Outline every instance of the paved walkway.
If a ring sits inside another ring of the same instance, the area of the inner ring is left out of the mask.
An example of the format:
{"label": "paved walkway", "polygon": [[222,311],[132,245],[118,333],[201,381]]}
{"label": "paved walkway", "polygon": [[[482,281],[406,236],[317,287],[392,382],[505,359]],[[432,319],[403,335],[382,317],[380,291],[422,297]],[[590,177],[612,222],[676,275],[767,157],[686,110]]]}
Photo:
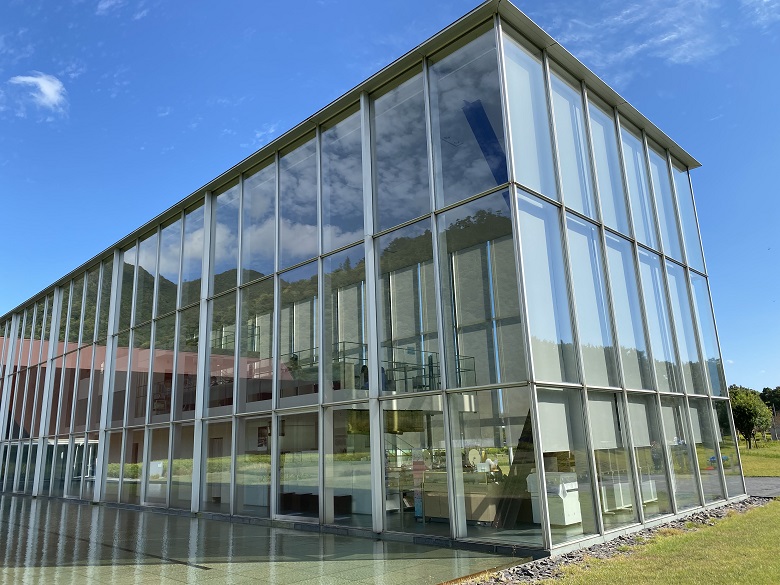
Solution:
{"label": "paved walkway", "polygon": [[41,498],[0,496],[0,583],[50,583],[80,585],[103,583],[163,584],[186,583],[253,583],[315,585],[412,584],[433,584],[517,563],[510,558],[474,552],[240,524],[157,513],[135,511]]}
{"label": "paved walkway", "polygon": [[752,496],[769,497],[780,497],[780,477],[745,477],[745,481],[748,494]]}

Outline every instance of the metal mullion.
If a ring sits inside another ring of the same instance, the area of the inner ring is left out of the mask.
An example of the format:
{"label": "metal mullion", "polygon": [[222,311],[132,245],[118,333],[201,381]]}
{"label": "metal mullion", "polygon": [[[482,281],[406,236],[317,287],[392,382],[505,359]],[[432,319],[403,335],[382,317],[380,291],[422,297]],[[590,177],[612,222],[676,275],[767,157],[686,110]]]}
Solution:
{"label": "metal mullion", "polygon": [[643,525],[645,520],[641,482],[642,482],[638,467],[634,446],[632,426],[628,398],[628,393],[625,388],[618,393],[622,396],[622,406],[624,437],[624,441],[626,445],[629,456],[629,464],[631,468],[633,484],[633,489],[635,501],[635,519]]}
{"label": "metal mullion", "polygon": [[712,398],[709,396],[703,399],[707,403],[708,414],[710,419],[711,435],[715,448],[715,455],[717,459],[717,468],[720,473],[720,478],[723,496],[725,500],[729,500],[728,487],[725,476],[725,468],[723,465],[722,455],[720,447],[720,441],[716,437],[721,436]]}
{"label": "metal mullion", "polygon": [[[274,520],[278,513],[278,484],[280,476],[279,463],[278,416],[277,411],[279,404],[279,383],[280,327],[280,311],[281,301],[280,296],[281,290],[278,272],[274,277],[274,300],[272,342],[272,390],[271,413],[270,413],[272,428],[269,439],[271,451],[271,466],[269,496],[269,517]],[[276,221],[276,236],[278,245],[279,229],[279,221]],[[277,245],[277,262],[279,249]],[[277,180],[279,175],[277,166]],[[277,198],[277,210],[278,208],[278,196]]]}
{"label": "metal mullion", "polygon": [[650,203],[652,210],[652,216],[654,219],[656,236],[658,244],[657,248],[664,256],[668,255],[669,251],[665,249],[661,228],[660,220],[658,212],[658,206],[655,194],[655,186],[653,181],[649,155],[650,151],[645,130],[641,129],[641,142],[643,150],[643,155],[647,177],[647,181],[649,189]]}
{"label": "metal mullion", "polygon": [[[86,314],[87,306],[88,273],[86,270],[83,274],[82,296],[78,327],[79,329],[77,337],[77,347],[80,347],[86,343],[83,341],[84,327],[84,322]],[[93,333],[93,340],[94,338],[94,331]]]}
{"label": "metal mullion", "polygon": [[675,214],[675,224],[677,227],[677,232],[680,243],[681,253],[681,260],[686,266],[689,264],[688,257],[688,253],[685,240],[685,234],[680,211],[679,201],[676,186],[674,179],[674,168],[671,157],[671,153],[668,149],[664,149],[666,165],[667,165],[667,175],[671,189],[673,213]]}
{"label": "metal mullion", "polygon": [[318,124],[315,129],[315,149],[316,171],[316,184],[317,190],[316,195],[317,229],[318,255],[322,255],[324,247],[322,197],[323,199],[322,178],[323,174],[322,169],[322,133],[321,126]]}
{"label": "metal mullion", "polygon": [[10,379],[13,374],[12,369],[12,364],[14,355],[18,341],[16,337],[16,330],[19,318],[18,314],[12,315],[7,337],[5,358],[6,364],[4,371],[4,382],[3,386],[5,390],[0,400],[0,440],[9,440],[9,437],[5,437],[6,421],[10,414],[8,413],[11,393],[8,388]]}
{"label": "metal mullion", "polygon": [[135,341],[135,329],[130,329],[128,333],[128,350],[127,373],[125,384],[125,391],[123,413],[123,427],[128,427],[128,415],[130,408],[130,384],[132,377],[132,370],[134,362],[133,357],[133,348]]}
{"label": "metal mullion", "polygon": [[[722,352],[719,337],[717,324],[708,277],[702,275],[707,289],[710,311],[711,316],[712,316],[716,347],[718,352],[719,363],[718,368],[723,380],[724,390],[724,395],[721,397],[729,398],[728,391],[728,386],[726,381],[725,370],[723,362]],[[712,395],[711,388],[710,386],[710,395]]]}
{"label": "metal mullion", "polygon": [[[443,316],[443,294],[441,284],[441,262],[439,244],[438,217],[435,213],[438,196],[443,189],[442,185],[437,181],[436,165],[433,134],[434,133],[433,114],[431,99],[430,66],[428,58],[424,58],[422,63],[423,91],[425,111],[429,181],[430,208],[432,212],[430,220],[432,245],[432,256],[437,335],[437,345],[439,356],[439,386],[437,395],[442,399],[444,434],[446,445],[452,445],[449,412],[449,401],[442,391],[449,385],[449,364],[447,363],[444,339],[445,326]],[[455,538],[465,537],[465,526],[460,526],[458,519],[465,514],[455,496],[456,491],[455,480],[452,471],[455,465],[453,449],[447,449],[446,463],[450,472],[446,474],[448,495],[448,505],[450,530]]]}
{"label": "metal mullion", "polygon": [[536,464],[538,484],[539,502],[539,508],[541,519],[542,537],[544,549],[552,550],[553,542],[549,515],[548,500],[546,490],[546,471],[543,464],[544,458],[544,447],[542,444],[539,411],[539,405],[537,385],[533,382],[530,386],[531,400],[531,407],[530,412],[532,420],[532,428],[534,436],[534,449]]}
{"label": "metal mullion", "polygon": [[[316,316],[314,320],[317,327],[316,337],[319,348],[319,355],[317,405],[316,415],[318,422],[318,451],[319,455],[318,466],[318,499],[319,503],[318,514],[318,523],[322,523],[326,520],[325,511],[326,502],[325,493],[325,475],[326,471],[324,446],[326,437],[325,422],[326,418],[325,413],[324,401],[326,374],[325,376],[326,360],[329,368],[332,361],[331,349],[325,347],[325,321],[324,264],[321,256],[316,260],[318,277],[317,288],[318,299],[315,304]],[[332,389],[332,380],[328,382]],[[327,377],[332,379],[332,372]],[[320,226],[320,234],[322,237],[322,230]]]}
{"label": "metal mullion", "polygon": [[508,176],[510,181],[520,181],[515,175],[514,160],[514,153],[511,123],[511,113],[509,105],[509,95],[503,37],[504,37],[502,19],[497,12],[494,17],[494,27],[496,39],[497,56],[499,76],[499,83],[503,117],[503,126],[506,157],[508,168]]}
{"label": "metal mullion", "polygon": [[702,259],[702,264],[704,273],[707,274],[707,270],[706,259],[704,253],[703,243],[694,194],[692,182],[690,176],[690,168],[685,167],[686,176],[689,184],[691,196],[691,204],[693,209],[695,222]]}
{"label": "metal mullion", "polygon": [[563,203],[562,182],[560,167],[560,160],[558,153],[554,117],[552,113],[552,102],[550,70],[547,52],[543,50],[542,61],[549,127],[553,150],[556,185],[560,199],[560,211],[558,215],[560,230],[560,241],[562,252],[562,261],[569,305],[569,316],[575,357],[579,380],[583,386],[586,382],[583,356],[579,336],[576,303],[569,251],[567,223],[566,219],[567,209]]}
{"label": "metal mullion", "polygon": [[146,405],[144,419],[144,424],[149,424],[153,421],[151,419],[154,367],[155,349],[158,342],[156,341],[158,320],[152,320],[150,324],[150,346],[148,364],[146,388]]}
{"label": "metal mullion", "polygon": [[742,486],[742,493],[747,495],[747,488],[744,473],[742,470],[741,454],[739,450],[739,446],[738,437],[733,419],[733,412],[732,412],[730,399],[727,398],[728,405],[728,422],[734,444],[740,471],[740,475]]}
{"label": "metal mullion", "polygon": [[[42,393],[41,401],[34,400],[35,405],[32,415],[33,423],[38,413],[38,402],[40,402],[40,409],[44,409],[43,395],[45,392],[50,363],[50,357],[48,354],[44,359],[43,352],[44,340],[46,339],[47,333],[45,329],[46,320],[50,310],[49,296],[46,296],[44,303],[44,312],[41,330],[41,344],[39,352],[39,366],[36,378],[35,395],[36,399],[38,392]],[[38,449],[34,476],[32,479],[33,483],[31,492],[33,496],[39,496],[42,471],[42,464],[45,460],[45,455],[43,447],[43,434],[41,431],[41,423],[42,417],[39,417],[39,422],[37,432],[37,438],[33,439],[38,445]],[[40,365],[44,365],[45,358],[46,373],[43,379],[43,385],[41,385],[41,376]],[[49,343],[49,355],[53,344]],[[36,432],[34,428],[32,433]]]}
{"label": "metal mullion", "polygon": [[109,407],[112,401],[112,376],[115,372],[116,366],[116,352],[115,347],[116,337],[112,333],[116,328],[116,322],[119,316],[119,310],[121,286],[119,281],[121,252],[115,248],[113,257],[111,282],[113,287],[110,294],[107,329],[105,372],[103,383],[103,394],[99,430],[98,454],[96,459],[95,482],[95,490],[93,496],[93,502],[101,501],[103,494],[103,479],[106,469],[108,453],[105,448],[108,435],[107,429],[108,425]]}
{"label": "metal mullion", "polygon": [[[628,242],[630,243],[634,272],[634,280],[637,287],[638,304],[641,317],[646,349],[647,361],[647,365],[651,382],[655,391],[658,392],[659,387],[655,365],[655,359],[653,355],[652,344],[648,322],[646,304],[642,282],[637,242],[636,240]],[[663,256],[659,256],[662,263],[663,261]]]}
{"label": "metal mullion", "polygon": [[[664,455],[664,463],[666,475],[667,490],[670,496],[670,501],[672,508],[672,513],[675,515],[680,514],[675,487],[675,473],[672,466],[672,457],[667,442],[666,424],[664,420],[663,412],[663,408],[661,400],[661,394],[656,392],[654,397],[656,406],[656,412],[659,424],[664,447],[663,451]],[[679,399],[679,396],[674,397]]]}
{"label": "metal mullion", "polygon": [[699,493],[700,506],[703,507],[707,505],[697,457],[695,451],[695,437],[693,431],[692,421],[688,396],[683,396],[683,402],[685,413],[685,419],[683,422],[686,427],[686,431],[690,440],[686,441],[689,452],[689,456],[692,458],[691,467],[693,468]]}
{"label": "metal mullion", "polygon": [[[513,184],[510,188],[511,210],[513,229],[515,265],[518,284],[518,298],[523,324],[527,378],[530,380],[532,428],[534,433],[534,449],[538,479],[540,487],[546,485],[546,473],[543,463],[543,450],[539,417],[537,384],[535,382],[534,363],[528,307],[525,294],[525,280],[523,268],[522,243],[520,235],[519,210],[518,203],[517,186]],[[552,539],[546,490],[540,488],[540,508],[543,543],[546,549],[550,550],[552,546]]]}
{"label": "metal mullion", "polygon": [[583,79],[580,86],[581,97],[583,104],[583,117],[585,129],[586,141],[589,163],[589,168],[596,212],[596,221],[601,224],[604,223],[601,204],[601,197],[595,160],[595,150],[593,144],[590,113],[590,105],[587,85]]}
{"label": "metal mullion", "polygon": [[616,107],[612,107],[613,119],[615,128],[617,148],[624,194],[624,201],[626,205],[626,211],[629,231],[628,235],[631,240],[636,241],[634,225],[632,205],[628,182],[627,171],[625,161],[625,157],[623,149],[621,117]]}
{"label": "metal mullion", "polygon": [[[231,450],[230,471],[229,476],[230,480],[229,489],[229,513],[231,516],[237,513],[236,494],[237,490],[236,485],[237,461],[238,431],[238,425],[236,421],[235,416],[231,416],[228,420],[231,426]],[[234,399],[234,405],[234,409],[236,405],[236,400]]]}
{"label": "metal mullion", "polygon": [[675,371],[679,378],[678,389],[678,394],[687,394],[688,390],[686,387],[684,374],[677,334],[674,312],[669,284],[668,274],[666,262],[664,258],[660,256],[661,272],[665,296],[669,314],[670,327],[676,363]]}
{"label": "metal mullion", "polygon": [[[683,275],[685,282],[685,290],[687,294],[693,332],[696,343],[700,373],[703,378],[705,386],[705,395],[712,396],[712,384],[709,376],[709,372],[705,365],[705,359],[703,345],[701,322],[701,316],[697,315],[697,309],[695,304],[691,279],[688,271],[686,267],[682,267]],[[691,394],[696,394],[695,390]]]}
{"label": "metal mullion", "polygon": [[237,251],[237,286],[240,286],[244,284],[243,268],[243,257],[244,239],[243,235],[244,223],[244,199],[245,195],[244,182],[244,173],[241,173],[238,178],[239,199],[238,212],[238,229],[237,238],[238,242]]}
{"label": "metal mullion", "polygon": [[167,458],[168,468],[169,471],[166,478],[165,507],[170,509],[170,501],[171,503],[170,495],[172,483],[173,469],[173,453],[175,444],[174,439],[176,431],[176,426],[169,421],[165,425],[169,432],[168,443],[168,454]]}
{"label": "metal mullion", "polygon": [[[362,92],[360,96],[363,184],[364,234],[366,335],[369,383],[368,401],[370,438],[369,445],[371,460],[380,462],[383,458],[382,443],[383,431],[380,405],[377,398],[381,392],[381,370],[378,347],[377,266],[373,234],[375,227],[373,152],[373,128],[371,122],[371,101],[368,92]],[[383,465],[371,465],[371,480],[372,530],[376,533],[382,532],[384,527],[385,478]]]}
{"label": "metal mullion", "polygon": [[210,226],[204,232],[201,285],[199,307],[198,368],[196,383],[196,390],[195,411],[193,419],[193,461],[192,490],[190,508],[193,513],[199,512],[201,507],[201,499],[202,471],[204,458],[203,421],[205,403],[206,375],[209,341],[209,317],[211,305],[208,300],[211,289],[212,234],[214,229],[213,196],[212,192],[206,192],[204,199],[204,226]]}
{"label": "metal mullion", "polygon": [[176,289],[175,310],[180,309],[182,302],[182,280],[184,259],[186,226],[186,213],[183,209],[179,214],[180,225],[179,244],[179,257],[176,281],[177,285]]}
{"label": "metal mullion", "polygon": [[153,288],[153,303],[151,315],[152,321],[158,316],[159,301],[160,267],[161,252],[162,244],[162,224],[158,224],[155,234],[156,234],[155,266]]}
{"label": "metal mullion", "polygon": [[603,535],[605,531],[602,509],[601,496],[599,487],[598,472],[596,464],[591,430],[588,395],[588,389],[586,385],[580,391],[580,398],[583,410],[584,420],[584,433],[590,469],[590,482],[593,495],[593,504],[595,507],[595,513],[597,529],[599,534]]}
{"label": "metal mullion", "polygon": [[[131,290],[131,305],[130,326],[131,328],[135,327],[135,317],[137,306],[137,285],[138,265],[139,257],[140,241],[136,238],[134,245],[134,259],[133,280]],[[66,340],[67,342],[67,335]]]}

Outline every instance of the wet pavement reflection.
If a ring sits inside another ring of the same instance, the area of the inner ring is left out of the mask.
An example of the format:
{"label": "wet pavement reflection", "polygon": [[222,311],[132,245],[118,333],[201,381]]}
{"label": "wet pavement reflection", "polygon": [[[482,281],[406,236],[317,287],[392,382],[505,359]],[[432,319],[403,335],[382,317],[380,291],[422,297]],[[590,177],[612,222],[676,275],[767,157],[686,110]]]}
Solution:
{"label": "wet pavement reflection", "polygon": [[234,523],[148,511],[136,511],[69,501],[0,495],[0,583],[50,582],[59,584],[114,583],[196,583],[343,584],[434,584],[519,562],[510,558],[469,551],[445,549],[406,543],[374,540]]}

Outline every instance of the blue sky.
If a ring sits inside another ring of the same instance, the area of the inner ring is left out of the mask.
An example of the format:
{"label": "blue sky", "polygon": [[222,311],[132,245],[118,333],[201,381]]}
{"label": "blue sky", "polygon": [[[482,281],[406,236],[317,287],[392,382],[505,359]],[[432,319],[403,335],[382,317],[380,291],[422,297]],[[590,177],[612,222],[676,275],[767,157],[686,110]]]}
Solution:
{"label": "blue sky", "polygon": [[[198,3],[156,0],[6,0],[0,8],[0,217],[3,221],[0,260],[0,313],[14,307],[328,103],[477,5],[474,0],[368,2],[329,0],[278,3],[232,0]],[[775,239],[780,210],[774,176],[780,159],[778,103],[780,47],[780,0],[613,0],[586,2],[548,1],[518,2],[518,6],[702,163],[693,178],[728,381],[757,388],[780,385],[780,244]]]}

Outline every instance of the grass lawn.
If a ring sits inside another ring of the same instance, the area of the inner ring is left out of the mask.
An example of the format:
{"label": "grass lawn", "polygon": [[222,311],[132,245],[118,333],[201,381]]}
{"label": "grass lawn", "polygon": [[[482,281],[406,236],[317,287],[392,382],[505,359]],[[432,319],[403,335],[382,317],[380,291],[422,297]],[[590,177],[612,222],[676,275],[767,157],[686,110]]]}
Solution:
{"label": "grass lawn", "polygon": [[780,477],[780,441],[761,441],[758,446],[748,450],[745,441],[740,441],[739,447],[740,451],[742,466],[744,475],[748,477]]}
{"label": "grass lawn", "polygon": [[705,526],[690,532],[663,528],[648,544],[638,547],[632,554],[606,560],[589,559],[587,569],[577,566],[566,568],[564,579],[544,581],[558,585],[599,585],[605,583],[629,583],[633,585],[653,585],[664,583],[679,585],[709,585],[747,583],[753,585],[778,583],[780,579],[780,557],[777,553],[777,544],[780,540],[780,501],[774,501],[766,506],[753,509],[743,514],[733,514],[711,526]]}

